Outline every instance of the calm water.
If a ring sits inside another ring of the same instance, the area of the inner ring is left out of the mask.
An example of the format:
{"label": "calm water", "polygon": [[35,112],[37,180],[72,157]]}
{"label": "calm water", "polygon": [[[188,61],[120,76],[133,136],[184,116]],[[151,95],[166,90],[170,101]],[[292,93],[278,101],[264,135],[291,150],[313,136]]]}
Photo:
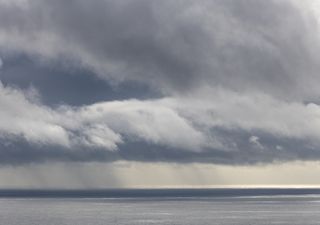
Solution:
{"label": "calm water", "polygon": [[7,225],[101,225],[107,224],[114,225],[141,225],[145,224],[178,225],[202,225],[206,224],[215,225],[268,225],[273,224],[308,225],[320,225],[320,200],[319,196],[293,195],[291,196],[241,197],[182,197],[176,198],[160,197],[111,198],[8,198],[2,197],[0,200],[0,224]]}

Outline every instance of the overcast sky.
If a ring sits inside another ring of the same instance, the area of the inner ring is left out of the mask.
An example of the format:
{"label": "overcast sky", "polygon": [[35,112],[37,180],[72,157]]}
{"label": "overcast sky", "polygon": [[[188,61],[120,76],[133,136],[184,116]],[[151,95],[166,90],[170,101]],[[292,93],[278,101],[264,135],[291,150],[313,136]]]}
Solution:
{"label": "overcast sky", "polygon": [[[307,171],[317,166],[314,161],[320,160],[320,0],[161,0],[91,0],[0,0],[0,165],[0,186],[29,184],[38,179],[36,184],[58,186],[68,180],[67,175],[74,176],[73,170],[81,177],[98,180],[100,171],[106,171],[113,176],[104,177],[105,183],[97,183],[98,186],[155,185],[167,184],[186,185],[239,184],[255,184],[254,180],[244,180],[240,182],[229,172],[244,170],[253,174],[264,174],[258,166],[263,165],[267,174],[284,164],[296,171],[298,160],[300,171]],[[152,183],[151,178],[143,178],[143,168],[158,172],[164,177],[165,182]],[[175,169],[191,171],[184,181],[173,182],[168,177]],[[39,180],[36,174],[44,169],[69,172],[55,180],[49,172]],[[29,176],[19,183],[8,178],[14,176],[16,180],[26,175],[19,172],[21,168],[28,169]],[[286,183],[308,184],[307,180],[290,180]],[[274,179],[256,184],[279,184]],[[217,173],[208,172],[209,167],[224,178],[219,180]],[[69,185],[81,186],[81,182],[75,181]],[[120,168],[126,168],[126,173],[118,171],[120,161]],[[130,183],[130,179],[142,181]],[[197,180],[200,175],[205,181]]]}

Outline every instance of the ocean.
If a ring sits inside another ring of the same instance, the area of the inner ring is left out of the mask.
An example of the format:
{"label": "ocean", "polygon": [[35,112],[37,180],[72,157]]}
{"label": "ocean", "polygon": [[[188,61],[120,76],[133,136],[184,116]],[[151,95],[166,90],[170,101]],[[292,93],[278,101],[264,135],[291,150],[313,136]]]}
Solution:
{"label": "ocean", "polygon": [[316,189],[162,189],[146,190],[141,189],[137,190],[87,190],[83,191],[49,190],[0,190],[0,225],[115,225],[147,225],[151,224],[168,225],[268,225],[272,224],[295,225],[320,225],[320,190]]}

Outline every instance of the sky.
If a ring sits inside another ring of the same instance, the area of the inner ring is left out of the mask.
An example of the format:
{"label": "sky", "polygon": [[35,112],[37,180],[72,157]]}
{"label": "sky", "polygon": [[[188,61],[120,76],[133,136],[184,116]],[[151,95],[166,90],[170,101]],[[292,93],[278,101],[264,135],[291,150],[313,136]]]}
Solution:
{"label": "sky", "polygon": [[198,187],[236,185],[240,186],[287,185],[320,185],[319,175],[320,167],[320,74],[320,0],[164,0],[160,1],[152,0],[69,0],[0,0],[0,187],[68,188],[123,187]]}

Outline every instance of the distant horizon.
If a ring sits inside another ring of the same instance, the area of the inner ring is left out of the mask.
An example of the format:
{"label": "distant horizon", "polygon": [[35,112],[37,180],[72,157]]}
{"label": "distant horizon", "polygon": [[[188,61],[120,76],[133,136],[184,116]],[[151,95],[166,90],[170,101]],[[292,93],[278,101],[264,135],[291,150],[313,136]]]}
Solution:
{"label": "distant horizon", "polygon": [[157,186],[153,187],[149,186],[143,186],[121,187],[107,187],[87,188],[83,188],[75,187],[77,188],[54,187],[46,188],[28,187],[4,187],[0,188],[0,191],[3,190],[45,190],[53,191],[58,190],[64,190],[69,191],[78,190],[82,191],[91,190],[167,190],[165,189],[173,190],[177,189],[178,190],[195,190],[208,189],[245,189],[320,189],[320,185],[216,185],[206,186],[201,185],[197,186]]}
{"label": "distant horizon", "polygon": [[291,196],[296,198],[304,196],[305,197],[320,198],[320,188],[163,188],[145,189],[121,188],[119,189],[67,189],[14,189],[0,190],[0,199],[3,198],[101,198],[99,199],[108,198],[165,198],[209,198],[236,197],[256,197],[271,196],[280,197]]}

